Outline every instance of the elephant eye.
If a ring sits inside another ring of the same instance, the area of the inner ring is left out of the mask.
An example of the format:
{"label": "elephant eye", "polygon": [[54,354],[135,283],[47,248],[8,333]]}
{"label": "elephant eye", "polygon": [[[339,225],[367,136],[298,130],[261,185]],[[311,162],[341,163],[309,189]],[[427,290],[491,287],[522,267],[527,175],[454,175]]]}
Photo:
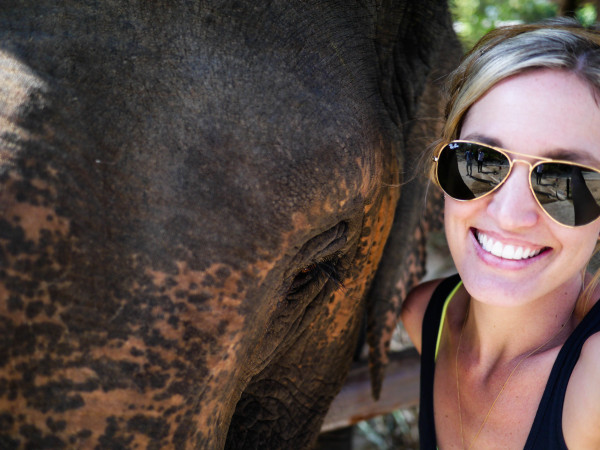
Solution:
{"label": "elephant eye", "polygon": [[332,282],[336,290],[343,288],[338,265],[341,255],[337,252],[318,261],[312,263],[302,268],[295,277],[287,293],[288,298],[301,293],[311,288],[316,285],[320,288],[328,281]]}

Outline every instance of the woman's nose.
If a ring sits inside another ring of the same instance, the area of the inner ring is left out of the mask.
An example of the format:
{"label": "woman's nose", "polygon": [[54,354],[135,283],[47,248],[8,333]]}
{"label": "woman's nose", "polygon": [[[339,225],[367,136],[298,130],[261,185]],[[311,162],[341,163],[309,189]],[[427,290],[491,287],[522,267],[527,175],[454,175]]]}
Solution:
{"label": "woman's nose", "polygon": [[529,181],[529,166],[526,164],[516,164],[513,168],[508,178],[500,188],[494,192],[487,208],[488,214],[495,219],[499,226],[507,230],[533,227],[539,221],[541,211],[531,191]]}

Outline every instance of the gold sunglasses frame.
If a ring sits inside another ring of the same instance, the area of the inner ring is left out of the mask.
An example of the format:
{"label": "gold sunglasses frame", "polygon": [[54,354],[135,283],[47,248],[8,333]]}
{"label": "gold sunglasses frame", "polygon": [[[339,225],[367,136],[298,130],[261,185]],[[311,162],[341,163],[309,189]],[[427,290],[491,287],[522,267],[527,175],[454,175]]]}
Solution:
{"label": "gold sunglasses frame", "polygon": [[[447,195],[455,201],[463,202],[467,202],[481,199],[493,193],[501,188],[511,175],[514,165],[519,162],[529,166],[528,182],[530,190],[536,202],[545,215],[553,221],[561,226],[568,228],[576,228],[594,223],[600,219],[600,215],[590,222],[582,225],[568,225],[560,222],[549,214],[538,199],[532,184],[532,174],[536,167],[545,163],[558,163],[583,168],[600,174],[600,169],[594,167],[565,160],[561,160],[530,155],[523,153],[516,152],[475,141],[463,140],[453,140],[449,142],[439,144],[432,159],[435,165],[434,176],[434,180],[438,187]],[[505,156],[509,162],[509,169],[504,179],[488,192],[476,198],[463,200],[455,198],[444,190],[441,186],[438,176],[438,165],[439,157],[444,150],[453,143],[462,144],[470,144],[493,150],[498,152]],[[511,155],[525,157],[538,161],[533,164],[526,160],[517,158],[513,159]]]}

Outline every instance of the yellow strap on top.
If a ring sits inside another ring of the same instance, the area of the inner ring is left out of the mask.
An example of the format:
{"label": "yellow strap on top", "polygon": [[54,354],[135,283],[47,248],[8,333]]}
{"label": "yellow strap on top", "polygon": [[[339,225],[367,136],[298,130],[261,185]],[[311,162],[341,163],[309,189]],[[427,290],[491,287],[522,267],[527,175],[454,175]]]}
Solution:
{"label": "yellow strap on top", "polygon": [[448,305],[458,290],[462,285],[462,281],[460,281],[447,297],[444,304],[442,311],[441,318],[439,325],[438,333],[437,338],[435,350],[435,360],[437,360],[437,357],[440,343],[447,310]]}

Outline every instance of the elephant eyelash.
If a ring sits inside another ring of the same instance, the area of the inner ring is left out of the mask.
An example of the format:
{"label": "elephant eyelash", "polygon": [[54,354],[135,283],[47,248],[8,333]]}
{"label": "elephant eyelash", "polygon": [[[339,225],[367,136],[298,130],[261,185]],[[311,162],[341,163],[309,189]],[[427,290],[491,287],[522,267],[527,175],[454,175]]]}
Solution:
{"label": "elephant eyelash", "polygon": [[333,282],[335,286],[335,290],[342,289],[344,288],[342,281],[341,275],[336,263],[338,262],[339,258],[336,254],[335,258],[317,263],[316,271],[317,269],[320,273],[318,275],[327,277],[328,280]]}
{"label": "elephant eyelash", "polygon": [[333,282],[336,291],[344,288],[339,270],[337,266],[340,256],[337,252],[328,256],[319,261],[310,264],[302,268],[294,280],[289,290],[288,295],[294,294],[300,291],[310,283],[316,281],[324,280]]}

